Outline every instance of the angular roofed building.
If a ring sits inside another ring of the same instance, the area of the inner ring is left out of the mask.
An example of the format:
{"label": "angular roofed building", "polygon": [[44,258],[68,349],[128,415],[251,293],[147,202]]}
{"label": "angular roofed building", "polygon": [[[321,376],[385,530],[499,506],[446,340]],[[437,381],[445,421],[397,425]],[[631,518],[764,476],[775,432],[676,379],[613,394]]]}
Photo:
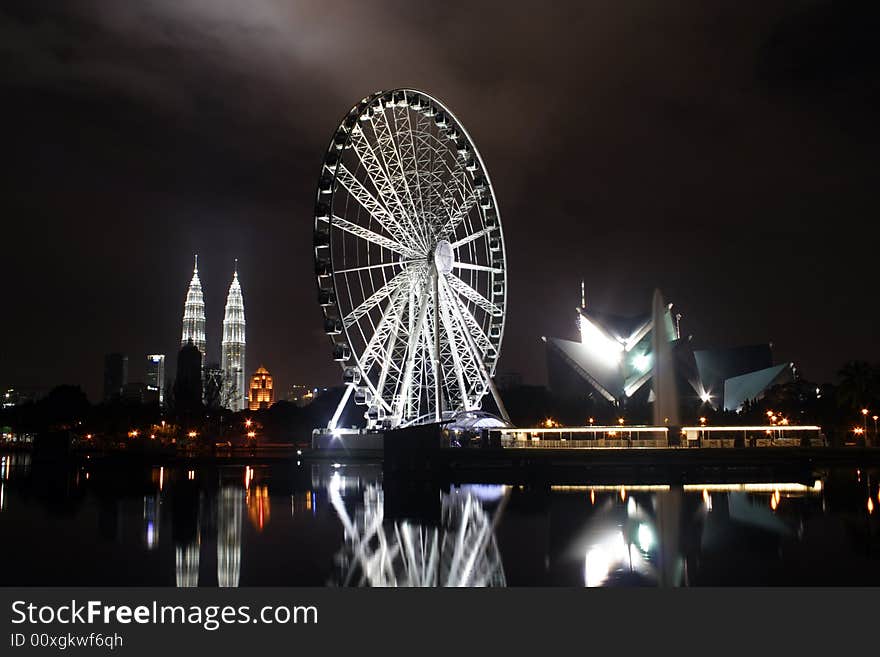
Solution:
{"label": "angular roofed building", "polygon": [[[580,341],[545,337],[549,386],[554,393],[567,397],[599,396],[613,405],[625,405],[628,400],[653,401],[652,387],[655,327],[652,312],[626,317],[598,311],[583,305],[576,310]],[[693,398],[709,404],[715,409],[738,411],[745,402],[760,399],[766,390],[774,385],[794,380],[796,373],[793,363],[773,364],[770,343],[727,348],[692,349],[692,336],[681,338],[679,323],[680,316],[672,312],[673,304],[668,304],[662,314],[663,324],[659,339],[669,340],[677,387],[681,399]]]}

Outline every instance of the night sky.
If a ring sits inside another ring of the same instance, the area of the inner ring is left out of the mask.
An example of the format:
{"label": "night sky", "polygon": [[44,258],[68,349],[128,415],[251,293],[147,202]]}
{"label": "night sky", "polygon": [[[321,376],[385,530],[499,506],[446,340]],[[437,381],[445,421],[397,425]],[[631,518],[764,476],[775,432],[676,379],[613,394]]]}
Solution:
{"label": "night sky", "polygon": [[82,384],[92,400],[100,399],[104,353],[121,350],[130,357],[130,380],[142,380],[145,353],[167,352],[173,370],[193,252],[198,252],[206,300],[209,361],[219,361],[222,314],[235,256],[238,260],[247,320],[249,371],[265,363],[283,392],[292,382],[332,386],[340,381],[316,302],[311,245],[316,178],[327,143],[342,115],[360,98],[376,90],[407,86],[425,90],[446,102],[471,134],[492,176],[504,226],[510,273],[507,328],[498,371],[519,371],[529,383],[546,381],[541,334],[572,338],[581,277],[586,280],[588,304],[618,314],[648,311],[654,286],[683,313],[682,328],[700,346],[773,341],[777,359],[794,359],[808,378],[829,381],[847,358],[877,359],[878,186],[880,19],[877,3],[690,1],[682,2],[490,2],[195,0],[72,2],[6,0],[0,10],[0,122],[3,136],[2,253],[3,309],[0,332],[0,385]]}

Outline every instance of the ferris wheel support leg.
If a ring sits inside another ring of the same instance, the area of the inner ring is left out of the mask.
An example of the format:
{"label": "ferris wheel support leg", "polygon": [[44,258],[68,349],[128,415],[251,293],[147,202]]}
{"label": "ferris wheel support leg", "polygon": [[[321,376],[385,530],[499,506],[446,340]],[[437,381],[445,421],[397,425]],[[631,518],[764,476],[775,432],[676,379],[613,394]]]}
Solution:
{"label": "ferris wheel support leg", "polygon": [[490,390],[503,419],[508,423],[510,423],[510,417],[492,378],[486,373],[487,380]]}
{"label": "ferris wheel support leg", "polygon": [[[496,404],[503,419],[510,424],[510,419],[507,410],[490,374],[483,361],[482,355],[472,336],[466,328],[463,332],[466,340],[474,356],[484,380],[489,388]],[[462,326],[466,326],[461,310],[452,293],[450,291],[450,297],[453,301],[452,306],[457,317]],[[447,283],[447,291],[449,290]]]}
{"label": "ferris wheel support leg", "polygon": [[348,401],[354,388],[354,385],[346,385],[345,391],[327,427],[331,431],[336,429],[338,423],[341,416],[342,412]]}

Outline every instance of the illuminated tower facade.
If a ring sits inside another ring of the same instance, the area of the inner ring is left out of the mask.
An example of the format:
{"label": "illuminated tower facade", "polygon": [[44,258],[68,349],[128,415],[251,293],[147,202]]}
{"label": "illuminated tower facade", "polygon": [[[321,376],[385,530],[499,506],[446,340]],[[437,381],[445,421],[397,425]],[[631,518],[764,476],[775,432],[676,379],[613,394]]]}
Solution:
{"label": "illuminated tower facade", "polygon": [[245,334],[245,320],[242,291],[237,274],[237,261],[232,281],[229,288],[225,309],[221,350],[221,367],[223,371],[223,386],[222,405],[230,410],[237,411],[247,409],[247,400],[245,366],[246,339]]}
{"label": "illuminated tower facade", "polygon": [[273,378],[266,368],[261,366],[254,374],[251,379],[249,410],[257,410],[270,407],[274,401],[274,393]]}
{"label": "illuminated tower facade", "polygon": [[205,309],[202,288],[198,274],[198,258],[196,254],[193,274],[186,297],[183,320],[181,347],[186,346],[189,341],[201,352],[201,364],[204,369],[206,350],[205,325]]}

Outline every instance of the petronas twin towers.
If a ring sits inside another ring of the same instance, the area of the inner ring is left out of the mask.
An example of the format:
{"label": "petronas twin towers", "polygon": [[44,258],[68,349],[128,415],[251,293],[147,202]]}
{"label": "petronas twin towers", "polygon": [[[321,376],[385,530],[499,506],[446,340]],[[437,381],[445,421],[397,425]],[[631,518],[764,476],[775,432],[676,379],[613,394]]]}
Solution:
{"label": "petronas twin towers", "polygon": [[[221,366],[222,373],[221,405],[234,411],[245,410],[247,406],[245,364],[246,342],[243,296],[238,278],[236,261],[233,277],[228,293],[223,324],[223,335],[221,345]],[[204,376],[206,349],[205,320],[205,306],[202,288],[198,273],[198,258],[196,254],[193,274],[185,302],[181,346],[185,346],[189,341],[201,351],[202,360],[203,380]]]}

